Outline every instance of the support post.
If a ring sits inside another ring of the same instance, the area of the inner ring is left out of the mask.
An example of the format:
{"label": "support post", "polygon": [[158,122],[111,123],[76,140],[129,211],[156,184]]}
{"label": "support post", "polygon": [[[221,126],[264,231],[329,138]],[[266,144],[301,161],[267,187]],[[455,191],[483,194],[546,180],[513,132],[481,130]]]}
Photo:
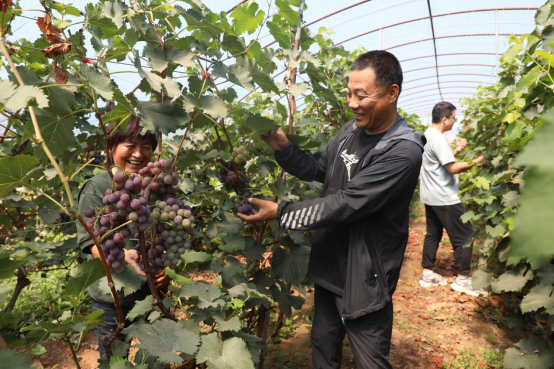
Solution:
{"label": "support post", "polygon": [[498,22],[498,9],[496,9],[495,12],[495,29],[496,37],[495,35],[496,41],[496,58],[495,62],[496,66],[496,82],[498,82],[499,64],[499,41]]}

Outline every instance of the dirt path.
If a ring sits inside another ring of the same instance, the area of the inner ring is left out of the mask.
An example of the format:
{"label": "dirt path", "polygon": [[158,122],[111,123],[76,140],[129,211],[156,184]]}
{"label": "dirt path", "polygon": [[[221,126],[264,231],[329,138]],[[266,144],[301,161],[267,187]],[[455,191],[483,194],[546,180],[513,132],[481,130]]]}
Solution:
{"label": "dirt path", "polygon": [[[502,308],[497,297],[475,298],[451,290],[449,285],[426,289],[418,284],[421,274],[421,256],[425,231],[425,218],[417,218],[411,224],[408,244],[397,290],[393,297],[394,307],[394,325],[390,360],[393,367],[397,369],[430,368],[447,368],[457,359],[455,368],[482,368],[493,367],[485,365],[501,358],[501,354],[504,350],[522,337],[520,333],[505,328],[502,319]],[[270,347],[270,360],[268,367],[272,369],[292,368],[310,368],[311,356],[311,348],[309,344],[310,325],[302,317],[310,314],[313,302],[313,294],[308,294],[307,303],[303,310],[295,313],[301,317],[296,320],[302,322],[296,330],[294,336]],[[448,279],[450,285],[455,279],[452,249],[448,241],[444,239],[438,253],[436,271]],[[349,369],[356,368],[348,342],[344,343],[342,368]],[[495,348],[501,351],[495,353]]]}
{"label": "dirt path", "polygon": [[[391,363],[395,369],[478,368],[494,368],[485,364],[500,356],[493,353],[494,349],[504,350],[522,337],[520,333],[505,328],[502,320],[503,308],[498,297],[476,298],[452,291],[448,286],[427,289],[419,286],[421,256],[425,227],[424,218],[419,218],[411,223],[410,235],[398,287],[393,297],[395,314],[391,352]],[[313,308],[313,292],[308,292],[306,304],[302,310],[294,312],[294,317],[282,331],[288,338],[269,346],[265,369],[306,369],[311,367],[310,326],[310,319]],[[39,357],[34,357],[35,364],[41,363],[46,368],[75,368],[66,345],[54,339],[45,344],[47,353]],[[455,280],[452,249],[444,238],[437,257],[437,272],[448,278],[449,283]],[[91,332],[85,335],[79,357],[83,369],[96,368],[97,348],[95,334]],[[351,350],[347,341],[344,342],[342,369],[356,369]],[[457,358],[456,366],[448,367]]]}

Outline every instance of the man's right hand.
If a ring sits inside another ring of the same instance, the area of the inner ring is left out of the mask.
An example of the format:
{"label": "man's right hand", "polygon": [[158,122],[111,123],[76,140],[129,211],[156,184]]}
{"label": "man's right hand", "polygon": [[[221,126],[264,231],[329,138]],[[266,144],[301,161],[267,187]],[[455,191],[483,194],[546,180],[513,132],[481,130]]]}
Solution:
{"label": "man's right hand", "polygon": [[289,140],[283,130],[280,128],[276,131],[271,130],[268,135],[261,135],[260,133],[260,138],[276,151],[281,151],[289,146]]}
{"label": "man's right hand", "polygon": [[484,155],[482,155],[478,156],[475,160],[474,158],[473,162],[475,164],[481,163],[484,159]]}

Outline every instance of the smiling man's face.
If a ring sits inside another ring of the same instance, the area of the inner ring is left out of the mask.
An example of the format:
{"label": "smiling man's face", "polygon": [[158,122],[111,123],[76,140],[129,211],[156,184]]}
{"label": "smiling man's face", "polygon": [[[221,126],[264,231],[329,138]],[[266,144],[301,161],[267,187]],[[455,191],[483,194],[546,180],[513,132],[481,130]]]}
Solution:
{"label": "smiling man's face", "polygon": [[[363,129],[369,133],[378,130],[382,127],[387,124],[391,116],[391,99],[390,88],[382,87],[378,87],[375,83],[375,74],[372,68],[367,68],[360,70],[353,70],[350,75],[348,84],[347,101],[354,114],[355,123],[358,128]],[[394,100],[397,100],[395,95]]]}
{"label": "smiling man's face", "polygon": [[137,173],[140,169],[144,168],[151,159],[153,150],[151,144],[140,140],[122,142],[117,145],[113,152],[113,158],[115,165],[120,167],[125,171],[129,173]]}

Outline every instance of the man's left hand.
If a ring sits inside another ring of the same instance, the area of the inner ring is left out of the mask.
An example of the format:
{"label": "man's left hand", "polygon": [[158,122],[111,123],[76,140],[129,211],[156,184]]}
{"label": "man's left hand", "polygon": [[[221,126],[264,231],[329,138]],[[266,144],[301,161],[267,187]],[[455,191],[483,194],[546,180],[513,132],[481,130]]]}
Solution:
{"label": "man's left hand", "polygon": [[276,218],[277,212],[278,204],[272,201],[263,200],[254,198],[248,198],[249,202],[253,205],[259,206],[260,211],[252,210],[252,215],[248,215],[237,213],[238,216],[243,220],[249,223],[255,223],[259,222],[268,221]]}

